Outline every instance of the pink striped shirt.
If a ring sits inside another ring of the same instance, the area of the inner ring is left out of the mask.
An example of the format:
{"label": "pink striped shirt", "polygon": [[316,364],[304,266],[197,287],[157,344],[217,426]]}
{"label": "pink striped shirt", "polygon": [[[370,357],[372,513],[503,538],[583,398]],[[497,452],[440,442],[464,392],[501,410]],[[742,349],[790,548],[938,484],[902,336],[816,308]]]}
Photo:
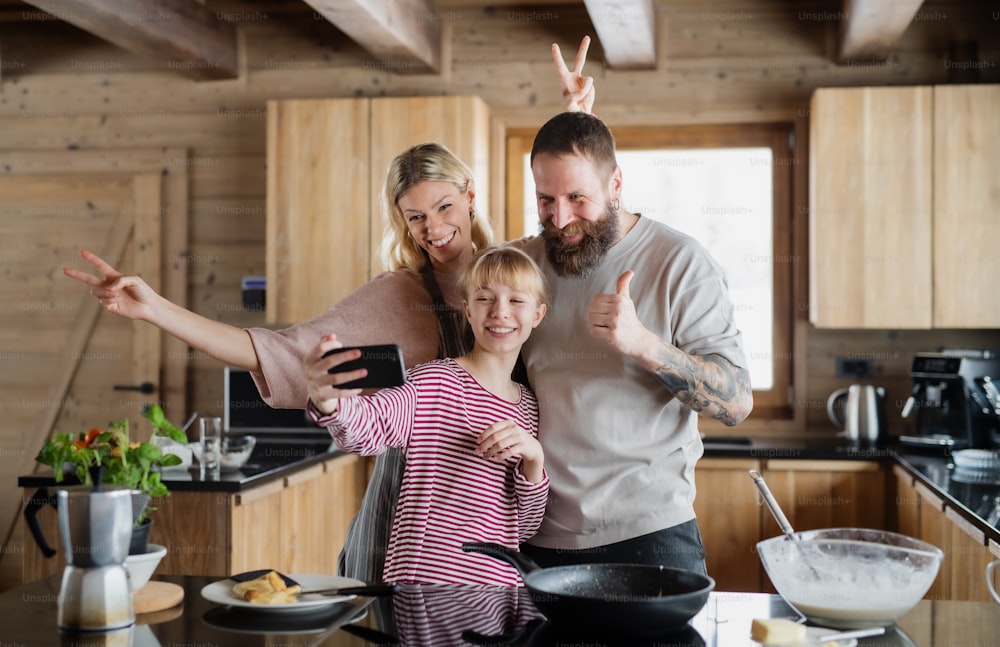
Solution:
{"label": "pink striped shirt", "polygon": [[519,471],[519,457],[498,464],[473,454],[480,433],[494,422],[510,419],[537,438],[538,406],[534,393],[522,385],[519,402],[511,403],[491,393],[453,359],[443,359],[410,368],[407,382],[399,387],[381,390],[373,395],[343,398],[335,415],[315,418],[318,424],[328,427],[336,444],[346,451],[373,456],[390,447],[404,447],[407,461],[389,543],[384,576],[384,581],[520,586],[522,582],[515,569],[491,557],[463,552],[460,545],[466,541],[493,542],[514,548],[534,534],[542,521],[549,487],[547,473],[539,484],[529,483]]}

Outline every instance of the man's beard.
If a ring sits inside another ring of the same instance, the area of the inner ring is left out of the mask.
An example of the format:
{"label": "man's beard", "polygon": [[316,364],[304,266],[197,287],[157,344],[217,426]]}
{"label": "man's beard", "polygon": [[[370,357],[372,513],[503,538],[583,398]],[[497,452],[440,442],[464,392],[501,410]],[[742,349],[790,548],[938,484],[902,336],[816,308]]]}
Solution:
{"label": "man's beard", "polygon": [[[609,203],[606,207],[605,217],[593,222],[580,220],[572,223],[561,229],[554,226],[550,220],[543,223],[542,235],[545,241],[545,246],[548,259],[559,276],[587,277],[600,263],[619,237],[619,222],[615,211]],[[583,234],[579,243],[567,244],[563,242],[562,234]]]}

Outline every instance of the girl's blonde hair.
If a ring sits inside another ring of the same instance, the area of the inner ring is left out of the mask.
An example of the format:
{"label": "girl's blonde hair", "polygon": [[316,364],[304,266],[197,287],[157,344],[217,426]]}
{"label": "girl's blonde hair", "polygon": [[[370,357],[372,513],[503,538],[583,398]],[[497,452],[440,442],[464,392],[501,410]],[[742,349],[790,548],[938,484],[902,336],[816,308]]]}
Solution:
{"label": "girl's blonde hair", "polygon": [[[426,253],[409,234],[405,218],[398,204],[398,200],[406,191],[423,182],[430,181],[441,181],[453,183],[464,194],[474,178],[468,166],[443,145],[435,143],[424,143],[410,148],[396,157],[391,163],[381,190],[381,207],[385,230],[380,249],[383,264],[391,270],[404,269],[420,272],[430,261]],[[493,231],[487,218],[475,213],[474,208],[470,207],[472,250],[488,247],[493,242]]]}
{"label": "girl's blonde hair", "polygon": [[547,303],[547,296],[545,279],[537,264],[525,252],[507,243],[481,250],[474,255],[459,277],[458,288],[463,299],[467,301],[476,290],[493,285],[504,285],[516,290],[525,292],[533,296],[540,305]]}

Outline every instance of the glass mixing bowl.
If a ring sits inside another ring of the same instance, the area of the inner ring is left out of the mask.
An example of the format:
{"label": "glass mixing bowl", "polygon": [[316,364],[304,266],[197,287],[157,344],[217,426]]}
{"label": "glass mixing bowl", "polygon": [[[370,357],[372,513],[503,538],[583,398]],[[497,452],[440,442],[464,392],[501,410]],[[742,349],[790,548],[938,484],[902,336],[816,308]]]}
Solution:
{"label": "glass mixing bowl", "polygon": [[246,464],[254,449],[256,442],[256,437],[249,435],[238,435],[228,436],[223,436],[220,457],[220,467],[221,471],[232,471],[240,469]]}
{"label": "glass mixing bowl", "polygon": [[854,528],[833,528],[794,533],[796,540],[783,535],[759,542],[757,550],[769,578],[782,598],[812,623],[835,628],[861,628],[891,625],[920,601],[932,585],[944,554],[939,548],[911,537],[886,531]]}

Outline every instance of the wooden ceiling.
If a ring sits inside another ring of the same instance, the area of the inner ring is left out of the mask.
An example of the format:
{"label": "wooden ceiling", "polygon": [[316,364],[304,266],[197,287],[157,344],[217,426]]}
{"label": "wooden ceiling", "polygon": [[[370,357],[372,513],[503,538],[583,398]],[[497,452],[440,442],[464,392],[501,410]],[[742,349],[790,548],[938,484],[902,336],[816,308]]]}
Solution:
{"label": "wooden ceiling", "polygon": [[[657,0],[563,0],[506,2],[502,0],[396,0],[387,3],[368,0],[276,0],[266,3],[250,0],[221,3],[210,0],[24,0],[24,4],[141,56],[168,62],[169,67],[198,81],[238,78],[238,39],[236,23],[226,17],[227,12],[249,12],[275,7],[313,12],[317,19],[326,20],[380,61],[392,64],[385,66],[400,73],[440,73],[446,36],[443,27],[449,11],[509,7],[514,29],[519,15],[530,21],[566,5],[584,5],[609,67],[620,69],[650,69],[656,67]],[[838,63],[861,60],[886,60],[922,4],[922,0],[835,0],[841,2],[841,32]]]}

